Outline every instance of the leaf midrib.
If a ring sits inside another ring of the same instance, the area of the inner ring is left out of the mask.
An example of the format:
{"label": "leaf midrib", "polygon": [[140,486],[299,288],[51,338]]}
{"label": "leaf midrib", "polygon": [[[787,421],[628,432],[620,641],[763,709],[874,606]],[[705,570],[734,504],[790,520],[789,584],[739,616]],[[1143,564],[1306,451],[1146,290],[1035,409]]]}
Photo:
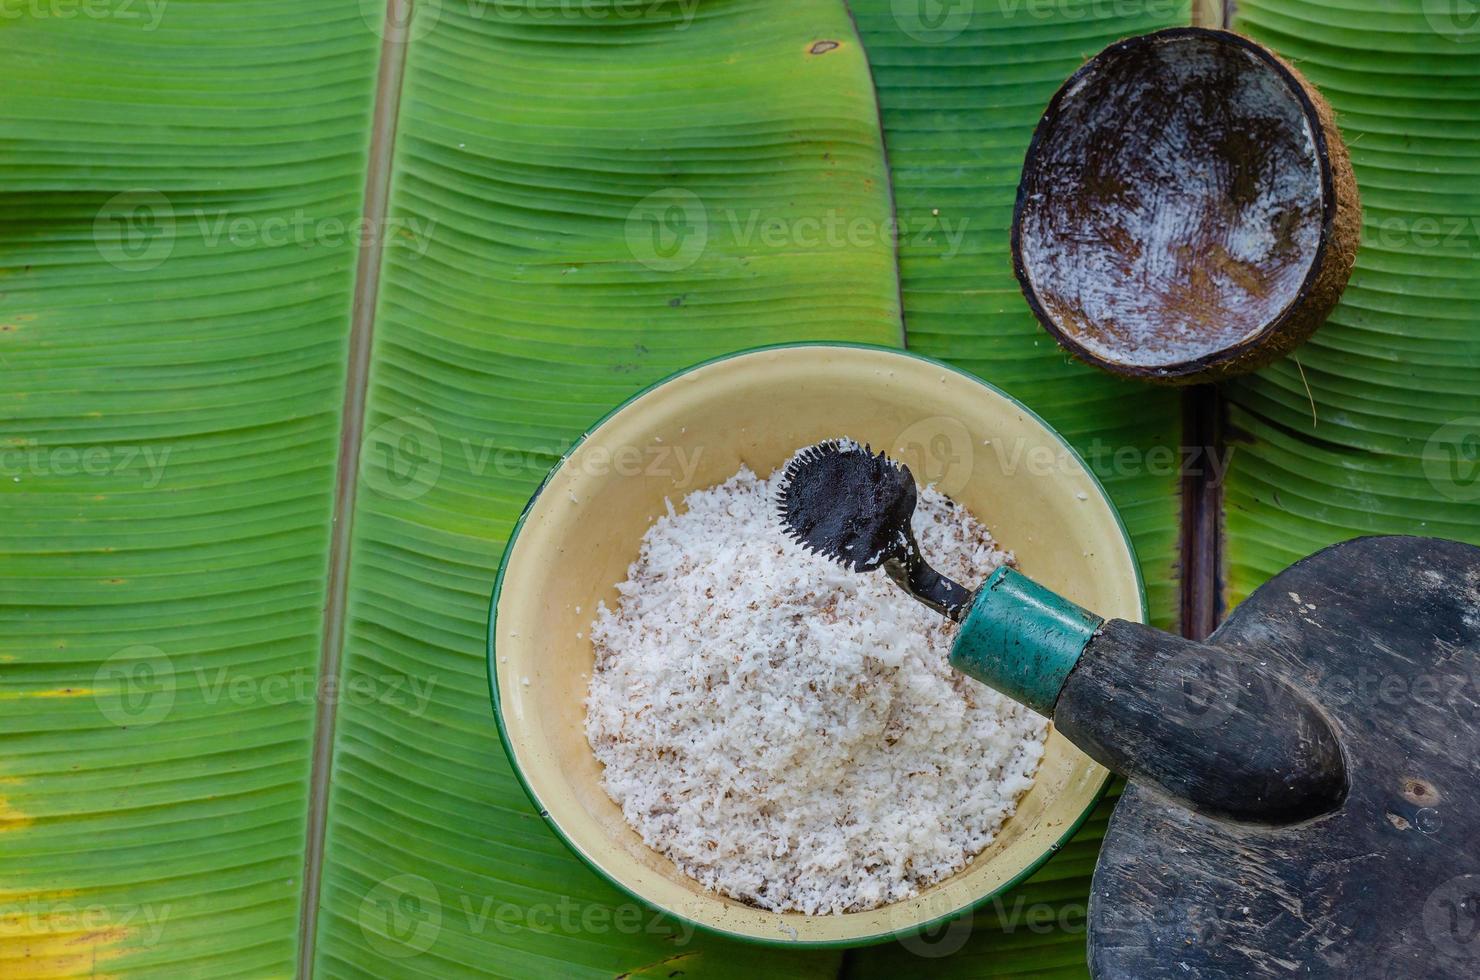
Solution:
{"label": "leaf midrib", "polygon": [[[337,700],[333,692],[339,676],[343,650],[353,521],[373,343],[375,312],[380,282],[384,244],[379,234],[371,234],[360,244],[355,276],[328,562],[308,800],[303,879],[301,891],[297,976],[312,977],[337,716]],[[390,25],[409,25],[415,0],[386,0],[386,20],[378,63],[362,210],[363,228],[385,229],[397,128],[408,49],[404,32]],[[1217,0],[1194,0],[1192,22],[1204,26],[1228,26],[1228,5]],[[1213,565],[1213,581],[1190,581],[1203,576],[1184,576],[1184,601],[1204,606],[1221,588]],[[1211,545],[1200,536],[1208,527],[1200,521],[1196,527],[1181,527],[1184,548],[1196,536],[1194,547]],[[845,951],[838,961],[836,976],[847,976],[852,951]],[[1219,410],[1216,404],[1188,405],[1193,417]],[[901,344],[907,347],[908,323],[900,303]],[[895,210],[893,179],[889,186],[891,213]],[[1213,523],[1214,547],[1222,529]],[[839,0],[852,18],[847,0]],[[1199,561],[1199,571],[1210,566]],[[881,118],[880,139],[885,137]]]}
{"label": "leaf midrib", "polygon": [[[299,928],[297,977],[312,976],[337,712],[337,686],[343,645],[353,520],[377,300],[384,246],[381,233],[364,236],[357,256],[332,519],[311,762]],[[392,162],[408,45],[404,34],[390,25],[409,25],[413,0],[387,0],[385,26],[378,64],[362,211],[362,228],[386,229]]]}

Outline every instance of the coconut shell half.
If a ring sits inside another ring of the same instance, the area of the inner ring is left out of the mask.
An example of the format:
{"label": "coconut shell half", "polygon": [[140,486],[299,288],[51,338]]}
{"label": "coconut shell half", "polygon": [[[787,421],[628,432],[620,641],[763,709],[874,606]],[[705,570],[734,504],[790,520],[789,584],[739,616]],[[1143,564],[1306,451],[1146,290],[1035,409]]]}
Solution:
{"label": "coconut shell half", "polygon": [[1116,374],[1170,384],[1211,381],[1252,371],[1292,351],[1312,334],[1338,302],[1351,273],[1360,235],[1360,203],[1350,160],[1327,102],[1294,68],[1258,44],[1232,32],[1179,27],[1116,42],[1084,65],[1056,93],[1039,123],[1027,153],[1014,213],[1012,244],[1015,271],[1030,306],[1049,333],[1076,357]]}

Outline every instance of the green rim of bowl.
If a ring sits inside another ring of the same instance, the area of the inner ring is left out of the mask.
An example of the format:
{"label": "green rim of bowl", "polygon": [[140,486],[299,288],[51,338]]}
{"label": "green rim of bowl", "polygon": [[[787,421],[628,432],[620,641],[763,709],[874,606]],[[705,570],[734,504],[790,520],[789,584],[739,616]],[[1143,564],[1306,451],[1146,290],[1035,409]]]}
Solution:
{"label": "green rim of bowl", "polygon": [[766,947],[799,949],[857,948],[917,934],[970,913],[1022,883],[1055,855],[1085,824],[1101,802],[1114,775],[1108,771],[1083,811],[1043,853],[1000,887],[956,909],[909,927],[852,939],[812,941],[763,938],[716,928],[690,919],[646,900],[613,877],[573,844],[536,795],[518,762],[505,725],[498,685],[495,641],[498,603],[509,559],[531,510],[556,472],[586,439],[619,412],[648,393],[691,372],[724,361],[768,351],[803,348],[842,348],[875,351],[919,360],[958,374],[1007,399],[1039,424],[1080,464],[1114,517],[1132,562],[1143,621],[1149,613],[1144,583],[1134,545],[1119,512],[1093,470],[1059,432],[1018,399],[972,373],[942,361],[904,349],[864,343],[803,341],[754,347],[706,359],[675,372],[640,389],[604,415],[588,429],[557,460],[531,496],[512,529],[502,555],[491,594],[486,645],[490,694],[500,740],[512,769],[528,798],[559,839],[592,871],[638,903],[684,923],[701,932]]}

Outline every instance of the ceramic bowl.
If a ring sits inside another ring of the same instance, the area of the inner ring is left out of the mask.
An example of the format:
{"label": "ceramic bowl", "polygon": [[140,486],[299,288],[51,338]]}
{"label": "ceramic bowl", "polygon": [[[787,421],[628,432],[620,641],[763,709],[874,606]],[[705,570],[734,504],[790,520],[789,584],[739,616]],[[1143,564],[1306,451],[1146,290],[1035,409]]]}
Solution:
{"label": "ceramic bowl", "polygon": [[490,682],[499,729],[514,768],[542,816],[587,864],[635,898],[697,926],[743,939],[783,945],[854,945],[909,933],[989,899],[1029,875],[1074,833],[1101,797],[1109,774],[1053,731],[1035,782],[991,845],[959,872],[909,899],[869,911],[821,916],[764,911],[706,890],[639,838],[601,787],[602,768],[584,737],[584,697],[593,659],[590,625],[599,600],[612,604],[648,526],[689,493],[724,481],[743,464],[767,476],[801,446],[841,434],[886,450],[969,508],[1016,557],[1022,571],[1080,605],[1107,616],[1143,620],[1143,592],[1129,538],[1101,486],[1066,443],[1033,412],[995,388],[944,364],[898,350],[818,343],[752,350],[698,365],[642,392],[602,420],[556,465],[514,529],[494,587],[489,636]]}

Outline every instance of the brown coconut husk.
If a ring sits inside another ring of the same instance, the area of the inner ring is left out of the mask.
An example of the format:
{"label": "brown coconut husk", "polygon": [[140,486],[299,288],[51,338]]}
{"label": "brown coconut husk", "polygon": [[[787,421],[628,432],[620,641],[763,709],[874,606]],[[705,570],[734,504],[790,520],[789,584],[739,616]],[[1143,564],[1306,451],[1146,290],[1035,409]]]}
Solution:
{"label": "brown coconut husk", "polygon": [[[1177,28],[1117,41],[1081,67],[1054,95],[1030,143],[1014,211],[1012,246],[1015,273],[1032,310],[1051,335],[1075,357],[1115,374],[1168,384],[1208,382],[1250,372],[1288,354],[1311,336],[1335,306],[1349,280],[1360,238],[1361,208],[1349,155],[1326,99],[1289,63],[1241,34],[1201,28]],[[1200,240],[1153,234],[1115,218],[1122,199],[1138,205],[1124,210],[1144,215],[1144,194],[1171,195],[1170,203],[1153,202],[1150,212],[1205,207],[1177,228],[1195,228]],[[1227,249],[1231,227],[1261,203],[1272,209],[1273,243],[1266,254],[1247,261]],[[1173,72],[1181,68],[1165,45],[1181,45],[1216,64],[1179,90]],[[1184,182],[1167,179],[1167,161],[1196,153],[1186,147],[1207,142],[1214,148]],[[1159,94],[1170,89],[1209,116],[1208,129]],[[1179,114],[1193,119],[1186,133],[1147,124]],[[1276,170],[1292,177],[1290,199],[1277,199]],[[1152,287],[1150,273],[1168,269],[1167,256],[1176,257],[1171,277]],[[1223,174],[1233,191],[1221,198],[1217,176],[1197,181],[1199,173]],[[1304,125],[1280,125],[1294,114],[1310,125],[1308,142]],[[1319,172],[1316,190],[1309,156]]]}

